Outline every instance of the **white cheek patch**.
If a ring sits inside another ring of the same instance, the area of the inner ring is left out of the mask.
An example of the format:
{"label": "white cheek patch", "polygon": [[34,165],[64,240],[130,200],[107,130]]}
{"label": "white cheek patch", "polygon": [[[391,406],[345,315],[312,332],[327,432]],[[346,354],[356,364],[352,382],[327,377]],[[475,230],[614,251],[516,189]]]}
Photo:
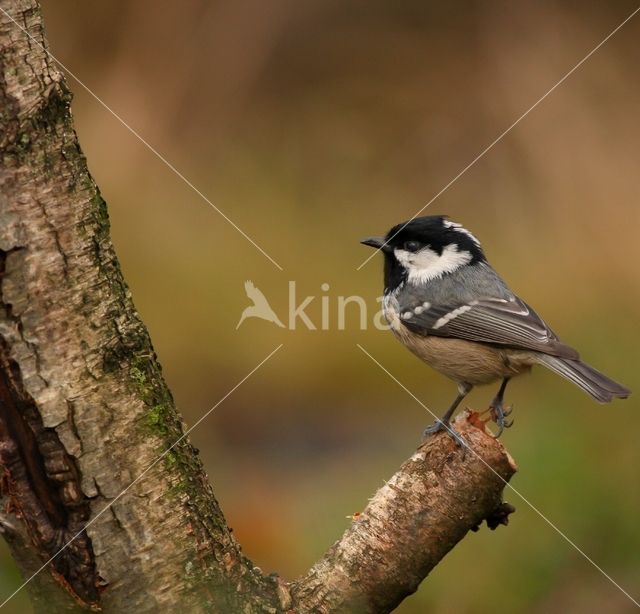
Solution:
{"label": "white cheek patch", "polygon": [[408,270],[410,275],[412,270],[426,270],[434,266],[440,257],[437,253],[428,247],[425,247],[416,252],[411,252],[407,250],[399,249],[395,249],[394,252],[396,259]]}
{"label": "white cheek patch", "polygon": [[394,254],[399,263],[403,265],[407,272],[409,282],[416,284],[424,283],[440,277],[446,273],[450,273],[467,264],[472,260],[472,254],[466,251],[458,251],[457,244],[450,244],[445,247],[440,255],[433,250],[427,247],[415,252],[399,249],[394,249]]}
{"label": "white cheek patch", "polygon": [[465,235],[469,238],[479,247],[481,247],[480,241],[469,231],[462,226],[461,224],[447,220],[444,220],[443,223],[445,227],[455,230],[455,231]]}

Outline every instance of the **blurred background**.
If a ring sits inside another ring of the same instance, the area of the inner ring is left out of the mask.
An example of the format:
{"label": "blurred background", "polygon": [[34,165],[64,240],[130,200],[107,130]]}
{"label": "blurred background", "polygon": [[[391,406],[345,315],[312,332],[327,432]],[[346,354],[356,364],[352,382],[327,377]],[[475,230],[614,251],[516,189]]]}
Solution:
{"label": "blurred background", "polygon": [[[126,277],[187,425],[198,419],[281,342],[285,346],[193,432],[219,500],[247,555],[261,568],[292,578],[305,572],[349,525],[348,515],[363,509],[368,499],[414,450],[432,417],[355,346],[360,343],[437,414],[441,414],[455,394],[454,385],[419,362],[387,333],[370,325],[382,290],[381,255],[356,270],[371,252],[357,242],[413,215],[636,8],[634,2],[404,2],[316,0],[188,0],[85,3],[59,0],[42,3],[52,52],[285,269],[280,271],[70,78],[76,127],[91,170],[109,204],[113,238]],[[426,210],[449,215],[479,236],[491,261],[504,277],[586,360],[637,391],[639,382],[640,233],[640,86],[638,80],[640,18],[632,20]],[[515,425],[502,439],[520,467],[511,483],[637,600],[640,593],[639,468],[640,395],[602,407],[565,381],[539,369],[509,386],[508,401],[515,403]],[[518,508],[508,528],[468,535],[396,611],[400,613],[632,612],[633,604],[512,491],[505,497]],[[320,328],[322,295],[330,306],[330,330],[284,329],[254,318],[235,328],[248,301],[242,284],[249,278],[261,289],[282,320],[287,318],[289,280],[296,280],[298,299],[316,295],[306,313]],[[365,296],[369,312],[369,329],[361,330],[356,308],[347,311],[346,330],[336,330],[339,296]],[[8,595],[21,581],[3,545],[0,549],[0,595]],[[485,409],[495,390],[474,390],[467,405]],[[29,612],[24,591],[7,606],[6,612]]]}

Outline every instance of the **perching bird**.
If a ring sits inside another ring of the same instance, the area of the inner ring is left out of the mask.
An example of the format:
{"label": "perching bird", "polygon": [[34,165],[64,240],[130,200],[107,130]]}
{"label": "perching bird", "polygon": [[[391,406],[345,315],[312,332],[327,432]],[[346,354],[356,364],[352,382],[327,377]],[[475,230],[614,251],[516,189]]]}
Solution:
{"label": "perching bird", "polygon": [[434,433],[444,428],[461,444],[461,439],[448,423],[462,400],[474,386],[503,380],[490,407],[500,435],[505,427],[512,425],[504,419],[511,411],[503,406],[504,392],[511,377],[530,371],[532,365],[541,364],[577,385],[599,402],[609,402],[616,397],[627,398],[629,390],[580,360],[576,350],[560,341],[556,335],[530,307],[513,293],[486,260],[480,243],[472,233],[443,216],[425,216],[394,226],[384,238],[371,237],[361,242],[382,251],[385,258],[383,311],[392,331],[407,348],[432,367],[457,383],[459,393],[442,418],[426,430],[425,434]]}
{"label": "perching bird", "polygon": [[255,286],[251,280],[245,281],[245,290],[248,297],[254,304],[245,308],[236,327],[236,331],[247,317],[257,317],[275,323],[280,327],[284,327],[284,325],[272,309],[263,293]]}

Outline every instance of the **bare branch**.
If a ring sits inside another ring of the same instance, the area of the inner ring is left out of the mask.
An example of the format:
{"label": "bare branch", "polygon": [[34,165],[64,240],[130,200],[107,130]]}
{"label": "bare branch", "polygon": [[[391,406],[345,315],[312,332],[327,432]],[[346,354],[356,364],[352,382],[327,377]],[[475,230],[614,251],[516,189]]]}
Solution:
{"label": "bare branch", "polygon": [[469,531],[476,529],[486,518],[491,527],[500,522],[506,525],[506,518],[513,509],[502,503],[502,490],[516,470],[515,464],[502,445],[487,432],[475,413],[464,412],[456,419],[455,426],[471,446],[473,453],[460,448],[444,433],[428,439],[386,484],[377,492],[363,512],[341,538],[310,571],[308,575],[291,586],[297,612],[339,612],[378,613],[391,611],[408,595],[415,592],[420,582]]}

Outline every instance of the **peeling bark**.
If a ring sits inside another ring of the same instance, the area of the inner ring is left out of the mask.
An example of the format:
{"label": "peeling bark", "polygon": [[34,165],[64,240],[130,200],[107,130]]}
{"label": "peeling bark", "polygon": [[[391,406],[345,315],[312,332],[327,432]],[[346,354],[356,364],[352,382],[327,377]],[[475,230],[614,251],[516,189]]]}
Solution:
{"label": "peeling bark", "polygon": [[[62,75],[40,45],[46,45],[39,6],[35,0],[0,0],[0,6],[28,31],[33,41],[0,11],[0,440],[0,527],[24,576],[28,578],[74,535],[80,536],[26,586],[38,611],[154,612],[181,609],[191,612],[387,612],[400,602],[462,537],[486,518],[495,524],[506,516],[500,497],[504,483],[472,455],[464,456],[447,437],[435,437],[422,447],[376,495],[343,537],[305,577],[289,585],[274,575],[265,577],[243,554],[226,523],[196,452],[185,438],[119,500],[115,498],[184,432],[145,327],[134,308],[110,240],[106,205],[90,175],[74,131],[70,107],[71,96]],[[481,424],[464,418],[458,426],[487,464],[507,480],[516,469],[501,445],[488,435]]]}
{"label": "peeling bark", "polygon": [[7,349],[0,338],[0,463],[3,468],[2,490],[16,513],[23,521],[32,542],[48,558],[55,556],[66,543],[77,535],[73,542],[52,561],[51,571],[80,604],[93,604],[97,602],[100,583],[96,571],[93,550],[83,529],[90,516],[89,500],[81,492],[79,474],[75,461],[67,452],[53,429],[46,429],[34,401],[24,390],[16,363],[9,358]]}

